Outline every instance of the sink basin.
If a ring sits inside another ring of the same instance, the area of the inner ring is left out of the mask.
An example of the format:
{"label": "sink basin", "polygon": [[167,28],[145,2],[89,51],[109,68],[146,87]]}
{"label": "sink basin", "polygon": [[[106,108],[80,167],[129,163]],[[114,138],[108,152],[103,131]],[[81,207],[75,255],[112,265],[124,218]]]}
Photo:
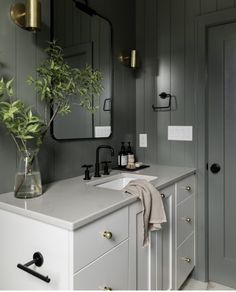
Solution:
{"label": "sink basin", "polygon": [[153,176],[142,175],[138,174],[120,173],[121,174],[114,175],[108,178],[104,179],[100,179],[100,180],[93,183],[91,183],[97,187],[115,190],[122,190],[130,181],[138,179],[143,179],[149,181],[151,181],[157,179],[157,177]]}

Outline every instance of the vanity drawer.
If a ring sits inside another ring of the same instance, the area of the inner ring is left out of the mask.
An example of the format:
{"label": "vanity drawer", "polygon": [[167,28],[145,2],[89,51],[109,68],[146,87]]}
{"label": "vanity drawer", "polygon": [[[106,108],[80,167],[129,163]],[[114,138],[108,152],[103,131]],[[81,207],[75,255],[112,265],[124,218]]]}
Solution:
{"label": "vanity drawer", "polygon": [[194,223],[195,225],[194,218],[194,197],[193,195],[187,199],[179,204],[177,207],[177,246],[179,246],[194,230]]}
{"label": "vanity drawer", "polygon": [[177,204],[194,194],[195,190],[195,176],[193,175],[191,176],[186,178],[177,183]]}
{"label": "vanity drawer", "polygon": [[[128,238],[128,207],[125,207],[96,221],[85,226],[75,231],[74,236],[74,273],[104,254],[117,245],[123,241]],[[110,234],[111,238],[108,238]]]}
{"label": "vanity drawer", "polygon": [[177,250],[177,274],[176,285],[177,285],[176,289],[179,289],[186,279],[193,269],[194,267],[195,262],[194,253],[194,232]]}
{"label": "vanity drawer", "polygon": [[74,276],[74,290],[110,290],[108,289],[117,290],[128,290],[128,240],[119,245],[97,260],[79,272]]}

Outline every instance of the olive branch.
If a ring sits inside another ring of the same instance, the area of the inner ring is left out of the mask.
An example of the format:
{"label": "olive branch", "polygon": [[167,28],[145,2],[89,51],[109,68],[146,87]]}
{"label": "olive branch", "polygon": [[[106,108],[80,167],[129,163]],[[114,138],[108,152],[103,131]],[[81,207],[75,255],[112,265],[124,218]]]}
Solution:
{"label": "olive branch", "polygon": [[40,147],[46,134],[57,115],[68,115],[71,111],[71,104],[77,99],[80,106],[91,113],[95,113],[98,108],[93,105],[93,98],[100,95],[103,90],[102,83],[102,74],[98,70],[94,70],[89,65],[82,69],[76,68],[72,68],[65,60],[63,53],[63,49],[54,41],[49,43],[45,51],[48,57],[36,70],[39,78],[35,79],[31,76],[28,78],[27,83],[35,88],[38,98],[42,101],[47,103],[53,110],[53,114],[48,120],[44,120],[30,107],[26,106],[22,100],[13,98],[14,94],[13,87],[13,80],[6,81],[2,78],[0,81],[0,120],[9,132],[19,151],[23,150],[27,151],[29,142],[33,140],[36,142],[36,146]]}

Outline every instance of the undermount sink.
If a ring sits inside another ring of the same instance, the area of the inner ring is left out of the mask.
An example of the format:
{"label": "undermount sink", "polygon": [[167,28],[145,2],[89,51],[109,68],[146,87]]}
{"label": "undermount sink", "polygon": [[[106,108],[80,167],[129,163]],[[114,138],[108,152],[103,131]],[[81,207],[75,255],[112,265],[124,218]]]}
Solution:
{"label": "undermount sink", "polygon": [[148,181],[152,181],[156,179],[158,177],[145,175],[126,173],[119,173],[121,174],[113,175],[108,178],[102,178],[97,181],[89,184],[91,184],[97,187],[115,190],[122,190],[130,181],[138,179],[143,179]]}

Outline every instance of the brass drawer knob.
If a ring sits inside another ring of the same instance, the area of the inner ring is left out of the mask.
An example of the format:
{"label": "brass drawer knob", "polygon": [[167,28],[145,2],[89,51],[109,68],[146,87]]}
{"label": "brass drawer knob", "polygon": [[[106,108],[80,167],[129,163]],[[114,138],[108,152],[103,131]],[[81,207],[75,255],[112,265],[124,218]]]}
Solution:
{"label": "brass drawer knob", "polygon": [[166,198],[166,195],[163,193],[161,193],[161,198],[164,199]]}
{"label": "brass drawer knob", "polygon": [[112,288],[105,286],[103,290],[106,291],[112,291]]}
{"label": "brass drawer knob", "polygon": [[188,257],[183,257],[185,258],[182,258],[185,262],[190,264],[192,260],[192,259]]}
{"label": "brass drawer knob", "polygon": [[187,191],[191,191],[192,190],[191,186],[186,186],[185,189]]}
{"label": "brass drawer knob", "polygon": [[107,239],[111,239],[112,237],[112,233],[108,231],[104,231],[103,236],[103,237]]}
{"label": "brass drawer knob", "polygon": [[193,220],[189,217],[187,217],[183,219],[188,223],[191,223],[192,221]]}

